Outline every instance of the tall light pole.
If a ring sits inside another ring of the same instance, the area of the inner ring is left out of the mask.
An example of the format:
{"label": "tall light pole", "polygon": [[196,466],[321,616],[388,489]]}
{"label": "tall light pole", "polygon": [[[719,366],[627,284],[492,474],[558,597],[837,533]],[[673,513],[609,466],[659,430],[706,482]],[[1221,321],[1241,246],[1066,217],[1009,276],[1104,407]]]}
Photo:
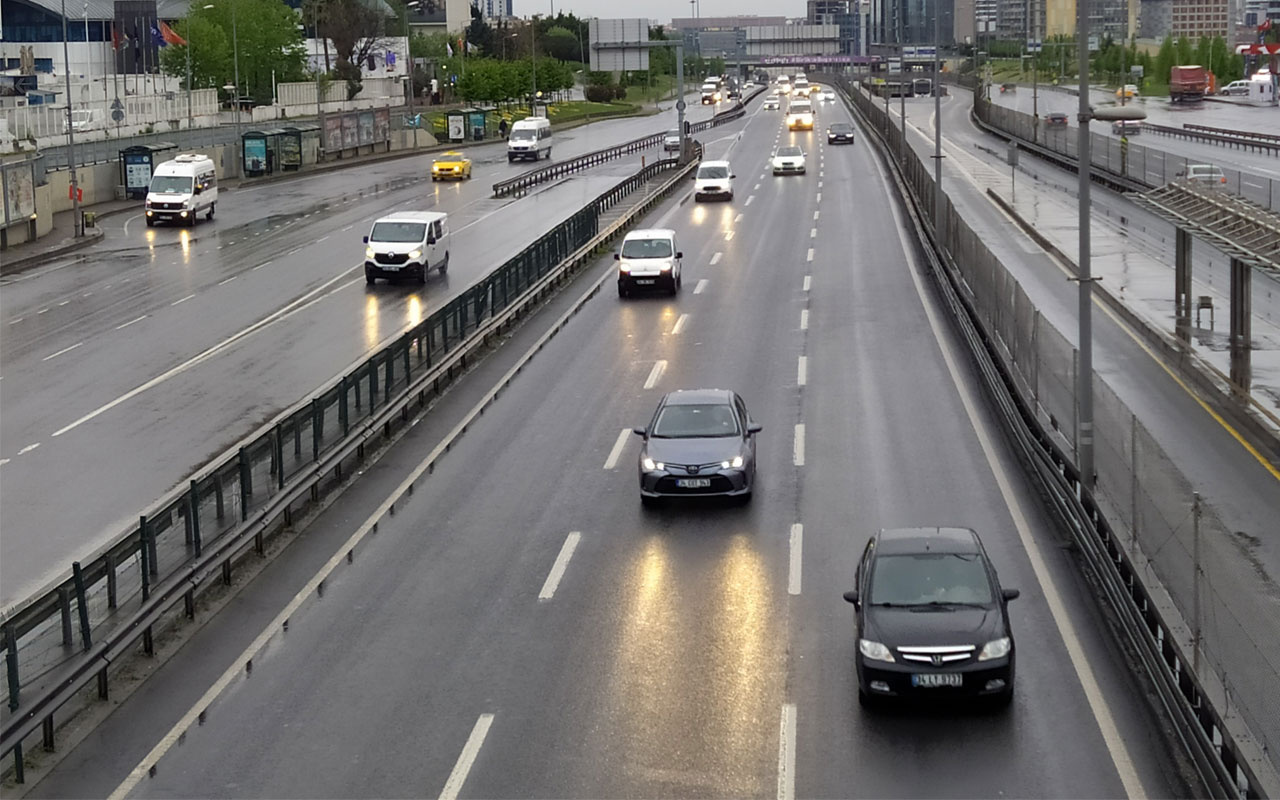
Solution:
{"label": "tall light pole", "polygon": [[[411,31],[409,23],[409,9],[419,4],[418,0],[412,0],[406,2],[404,12],[404,25],[406,41],[406,62],[408,78],[407,84],[408,100],[408,113],[413,119],[415,104],[415,94],[413,60],[411,52]],[[413,125],[414,150],[418,148],[418,124]]]}
{"label": "tall light pole", "polygon": [[935,142],[934,165],[935,190],[934,195],[934,222],[935,236],[939,236],[942,222],[942,145],[940,99],[941,95],[940,52],[941,46],[940,29],[940,0],[934,0],[934,36],[935,48],[933,89],[935,100]]}
{"label": "tall light pole", "polygon": [[243,156],[241,152],[242,143],[241,138],[241,106],[239,94],[240,88],[238,66],[238,35],[236,6],[237,0],[230,0],[232,12],[233,30],[233,58],[235,85],[234,95],[235,111],[235,128],[236,140],[233,146],[233,154],[236,158],[236,176],[242,176],[243,170]]}
{"label": "tall light pole", "polygon": [[67,37],[67,24],[65,0],[61,0],[61,9],[64,57],[64,70],[66,75],[67,95],[67,123],[69,178],[69,190],[73,206],[73,228],[75,237],[82,237],[84,233],[83,219],[80,210],[79,192],[74,137],[74,127],[72,109],[71,84],[71,73],[69,61],[69,49]]}
{"label": "tall light pole", "polygon": [[538,92],[537,87],[536,41],[536,25],[537,19],[536,15],[531,18],[530,28],[531,36],[531,58],[533,91],[531,97],[531,116],[536,116]]}

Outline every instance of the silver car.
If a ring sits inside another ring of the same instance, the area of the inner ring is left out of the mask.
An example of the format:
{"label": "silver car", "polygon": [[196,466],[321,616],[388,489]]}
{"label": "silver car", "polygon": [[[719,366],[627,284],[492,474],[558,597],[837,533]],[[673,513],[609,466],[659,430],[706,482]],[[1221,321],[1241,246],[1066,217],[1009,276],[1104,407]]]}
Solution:
{"label": "silver car", "polygon": [[756,435],[763,427],[752,420],[741,397],[735,392],[716,389],[694,389],[669,392],[660,402],[649,425],[633,431],[645,441],[639,456],[638,471],[641,500],[645,506],[651,506],[663,496],[730,496],[748,502],[753,492],[756,472]]}

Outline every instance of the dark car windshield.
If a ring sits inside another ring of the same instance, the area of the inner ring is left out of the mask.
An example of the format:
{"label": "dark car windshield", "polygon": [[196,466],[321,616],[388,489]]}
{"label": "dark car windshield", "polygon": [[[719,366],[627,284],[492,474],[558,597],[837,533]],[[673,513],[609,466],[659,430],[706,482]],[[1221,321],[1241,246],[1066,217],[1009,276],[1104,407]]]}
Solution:
{"label": "dark car windshield", "polygon": [[988,604],[992,602],[992,590],[984,564],[978,554],[925,553],[904,555],[883,555],[876,558],[871,577],[870,604],[910,605],[960,603]]}
{"label": "dark car windshield", "polygon": [[661,411],[651,433],[652,438],[695,438],[735,436],[739,434],[737,419],[731,406],[727,404],[690,404],[686,405],[667,405]]}
{"label": "dark car windshield", "polygon": [[671,242],[669,239],[653,238],[651,239],[631,239],[624,241],[621,251],[622,257],[636,259],[659,258],[670,258],[673,254]]}
{"label": "dark car windshield", "polygon": [[796,146],[786,146],[778,149],[777,154],[779,156],[801,156],[803,153],[800,147]]}
{"label": "dark car windshield", "polygon": [[850,125],[845,123],[837,123],[830,126],[829,131],[837,133],[843,133],[850,132],[852,129]]}
{"label": "dark car windshield", "polygon": [[697,178],[710,179],[723,179],[729,177],[729,172],[727,168],[722,166],[701,166],[697,174]]}
{"label": "dark car windshield", "polygon": [[154,176],[150,186],[150,191],[157,193],[190,193],[192,190],[192,178],[185,176]]}
{"label": "dark car windshield", "polygon": [[425,223],[415,222],[380,222],[375,224],[370,236],[370,242],[409,243],[421,242],[424,238],[425,232]]}

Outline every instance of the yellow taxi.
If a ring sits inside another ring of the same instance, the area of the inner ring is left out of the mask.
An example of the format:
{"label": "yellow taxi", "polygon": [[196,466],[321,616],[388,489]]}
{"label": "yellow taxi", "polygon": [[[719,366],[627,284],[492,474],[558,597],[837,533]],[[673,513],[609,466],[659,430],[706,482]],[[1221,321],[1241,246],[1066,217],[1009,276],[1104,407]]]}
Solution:
{"label": "yellow taxi", "polygon": [[1115,94],[1117,98],[1130,99],[1138,97],[1140,93],[1138,87],[1133,84],[1127,84],[1116,90]]}
{"label": "yellow taxi", "polygon": [[471,159],[461,152],[457,151],[448,151],[438,155],[433,161],[431,175],[433,181],[452,179],[467,179],[471,178],[472,166]]}

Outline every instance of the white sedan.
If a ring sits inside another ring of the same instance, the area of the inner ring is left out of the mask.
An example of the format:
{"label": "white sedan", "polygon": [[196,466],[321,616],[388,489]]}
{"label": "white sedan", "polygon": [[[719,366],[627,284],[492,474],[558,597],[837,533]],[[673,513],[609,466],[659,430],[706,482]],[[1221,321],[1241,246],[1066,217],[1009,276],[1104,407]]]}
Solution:
{"label": "white sedan", "polygon": [[823,101],[828,102],[832,102],[836,100],[836,96],[833,90],[824,90],[821,96]]}
{"label": "white sedan", "polygon": [[799,146],[792,145],[778,148],[771,160],[772,171],[774,175],[789,174],[804,174],[806,170],[805,154]]}

